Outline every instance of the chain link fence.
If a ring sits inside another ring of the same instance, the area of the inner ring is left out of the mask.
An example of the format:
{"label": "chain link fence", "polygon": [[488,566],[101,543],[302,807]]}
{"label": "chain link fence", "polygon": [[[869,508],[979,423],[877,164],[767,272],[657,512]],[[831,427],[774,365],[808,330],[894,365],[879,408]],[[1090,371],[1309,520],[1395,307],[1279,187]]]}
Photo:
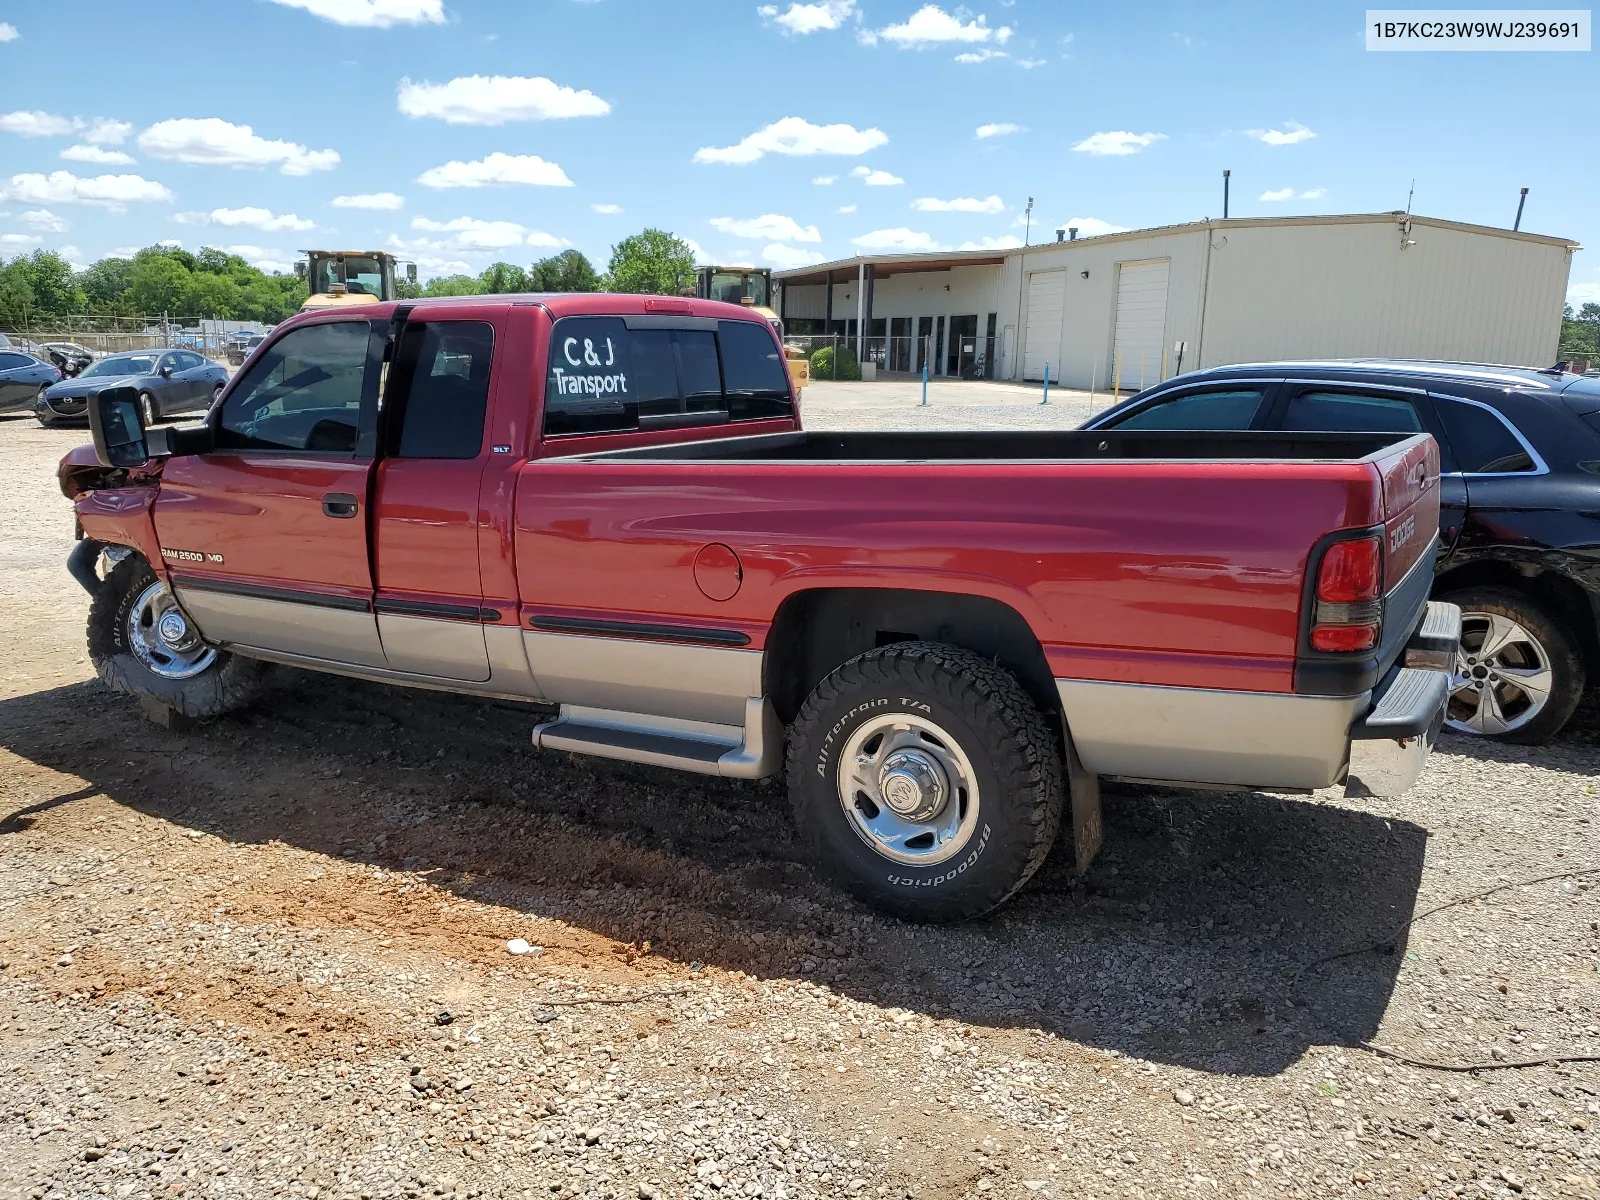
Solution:
{"label": "chain link fence", "polygon": [[174,317],[166,313],[152,316],[122,316],[81,314],[55,318],[43,318],[0,330],[15,345],[31,352],[49,342],[64,342],[82,346],[98,355],[166,348],[190,349],[221,363],[227,363],[233,350],[235,359],[248,336],[268,332],[272,326],[259,322]]}

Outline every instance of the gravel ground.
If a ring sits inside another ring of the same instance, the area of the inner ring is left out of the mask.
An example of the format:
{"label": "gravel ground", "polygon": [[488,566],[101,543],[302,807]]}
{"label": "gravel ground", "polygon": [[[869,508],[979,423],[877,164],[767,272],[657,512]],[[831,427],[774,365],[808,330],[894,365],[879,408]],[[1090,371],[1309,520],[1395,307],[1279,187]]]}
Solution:
{"label": "gravel ground", "polygon": [[[0,628],[0,1185],[18,1197],[812,1197],[1600,1196],[1600,1064],[1509,1064],[1600,1053],[1598,712],[1592,702],[1560,744],[1527,750],[1445,740],[1422,783],[1401,801],[1125,788],[1106,795],[1106,852],[1082,881],[1059,852],[1018,899],[994,918],[955,928],[922,929],[875,917],[820,884],[803,861],[780,790],[531,751],[527,710],[286,671],[260,707],[187,735],[159,730],[93,683],[83,647],[84,599],[61,569],[72,521],[50,478],[55,459],[81,436],[0,418],[0,460],[14,484],[0,494],[0,582],[14,618]],[[926,413],[819,385],[805,399],[815,425],[1028,421],[1026,397],[941,395]],[[1467,1074],[1409,1065],[1402,1058],[1491,1068]]]}

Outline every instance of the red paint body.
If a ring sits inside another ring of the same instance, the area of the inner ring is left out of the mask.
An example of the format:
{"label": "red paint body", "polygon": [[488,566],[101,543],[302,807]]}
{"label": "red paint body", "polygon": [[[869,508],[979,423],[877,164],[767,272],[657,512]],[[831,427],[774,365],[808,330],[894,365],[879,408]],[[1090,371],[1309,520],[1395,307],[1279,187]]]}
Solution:
{"label": "red paint body", "polygon": [[[541,439],[546,354],[552,321],[566,315],[645,313],[647,298],[576,295],[513,303],[500,296],[417,303],[412,318],[486,320],[496,327],[492,385],[483,450],[475,460],[366,462],[245,452],[172,458],[162,465],[152,521],[152,483],[79,495],[78,516],[89,537],[137,547],[160,567],[160,547],[222,552],[225,566],[193,568],[242,585],[305,589],[343,596],[482,605],[507,624],[549,615],[706,626],[743,632],[758,649],[781,603],[807,588],[886,587],[984,595],[1014,608],[1033,629],[1056,677],[1268,692],[1291,691],[1308,557],[1317,540],[1335,530],[1385,526],[1386,576],[1391,586],[1427,547],[1438,518],[1438,449],[1431,441],[1406,443],[1378,462],[697,462],[561,461],[577,453],[794,430],[799,421],[779,420],[654,432]],[[318,507],[327,491],[363,497],[360,520],[329,520]],[[297,318],[282,328],[349,316],[386,322],[394,305],[376,305],[358,312]],[[695,315],[755,319],[733,306],[686,300]]]}

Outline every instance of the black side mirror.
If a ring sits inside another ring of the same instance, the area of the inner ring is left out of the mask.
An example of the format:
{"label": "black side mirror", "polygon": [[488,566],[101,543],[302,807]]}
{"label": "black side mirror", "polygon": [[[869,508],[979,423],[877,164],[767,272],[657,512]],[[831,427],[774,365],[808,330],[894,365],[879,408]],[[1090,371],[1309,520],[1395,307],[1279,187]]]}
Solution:
{"label": "black side mirror", "polygon": [[124,386],[104,389],[90,398],[88,410],[92,440],[99,460],[104,466],[127,468],[143,464],[149,457],[136,388]]}

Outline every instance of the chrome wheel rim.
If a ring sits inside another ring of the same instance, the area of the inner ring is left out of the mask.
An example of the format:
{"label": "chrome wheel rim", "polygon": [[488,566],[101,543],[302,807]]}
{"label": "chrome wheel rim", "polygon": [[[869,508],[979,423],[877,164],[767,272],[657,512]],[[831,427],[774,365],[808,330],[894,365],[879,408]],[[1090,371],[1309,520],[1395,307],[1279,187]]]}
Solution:
{"label": "chrome wheel rim", "polygon": [[979,821],[980,795],[973,766],[954,738],[932,721],[905,712],[874,716],[857,729],[843,748],[836,773],[839,801],[853,829],[876,853],[892,861],[913,866],[936,866],[957,854],[967,845]]}
{"label": "chrome wheel rim", "polygon": [[152,395],[145,393],[140,396],[139,400],[142,418],[147,428],[157,422],[158,416],[154,399]]}
{"label": "chrome wheel rim", "polygon": [[178,680],[188,679],[205,671],[215,660],[217,651],[204,642],[196,629],[178,607],[167,584],[158,581],[147,586],[134,601],[126,620],[128,645],[140,662],[154,674],[165,679]]}
{"label": "chrome wheel rim", "polygon": [[1463,612],[1461,644],[1453,672],[1446,724],[1455,731],[1480,736],[1491,736],[1514,732],[1537,717],[1548,701],[1553,682],[1553,670],[1548,652],[1536,636],[1519,622],[1497,613]]}

